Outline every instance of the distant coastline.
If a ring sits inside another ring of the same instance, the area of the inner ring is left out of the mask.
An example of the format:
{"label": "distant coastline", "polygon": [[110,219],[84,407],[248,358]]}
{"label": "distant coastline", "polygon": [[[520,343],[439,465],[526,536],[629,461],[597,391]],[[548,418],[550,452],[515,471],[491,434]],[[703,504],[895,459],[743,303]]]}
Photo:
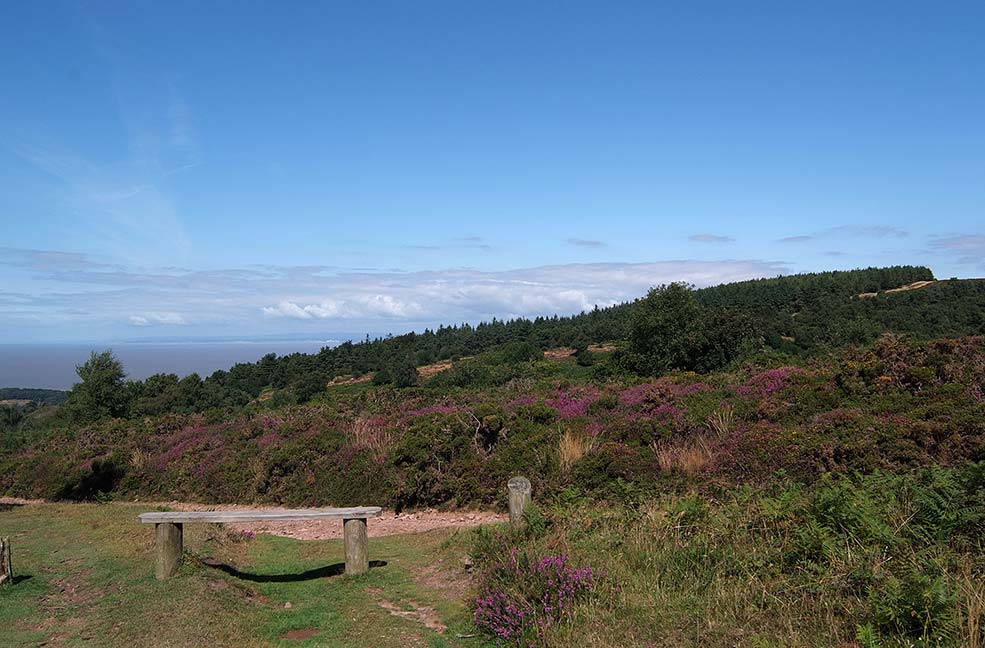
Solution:
{"label": "distant coastline", "polygon": [[0,344],[0,387],[68,389],[78,380],[74,368],[86,361],[91,351],[99,351],[110,348],[125,367],[129,378],[141,380],[156,373],[175,373],[180,377],[196,372],[203,378],[220,369],[227,369],[239,362],[254,362],[269,353],[284,355],[297,352],[314,353],[327,346],[336,346],[341,340],[231,340],[164,340],[149,342],[122,342],[102,344]]}

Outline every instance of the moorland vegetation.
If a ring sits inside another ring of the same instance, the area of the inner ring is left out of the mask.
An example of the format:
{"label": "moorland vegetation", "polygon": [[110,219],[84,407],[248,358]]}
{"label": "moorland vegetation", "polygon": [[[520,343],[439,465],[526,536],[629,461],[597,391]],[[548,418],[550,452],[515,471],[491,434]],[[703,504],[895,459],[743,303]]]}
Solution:
{"label": "moorland vegetation", "polygon": [[[901,267],[781,277],[696,290],[681,284],[662,285],[635,302],[573,316],[456,326],[235,366],[206,378],[162,375],[131,382],[110,352],[92,354],[64,406],[45,406],[6,424],[0,464],[0,493],[54,499],[132,498],[312,505],[381,504],[397,508],[502,506],[504,481],[521,472],[533,481],[537,504],[523,530],[485,530],[474,537],[474,624],[503,645],[911,646],[922,645],[985,645],[985,590],[985,326],[985,281],[935,281],[927,268]],[[432,373],[417,369],[439,361],[447,365]],[[924,281],[914,290],[893,290]]]}

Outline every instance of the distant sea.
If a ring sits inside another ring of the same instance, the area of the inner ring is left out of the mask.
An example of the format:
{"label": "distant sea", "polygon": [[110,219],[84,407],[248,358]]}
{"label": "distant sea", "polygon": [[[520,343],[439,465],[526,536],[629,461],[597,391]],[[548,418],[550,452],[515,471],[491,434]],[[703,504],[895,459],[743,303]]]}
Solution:
{"label": "distant sea", "polygon": [[78,379],[74,369],[87,360],[91,351],[100,351],[109,348],[122,363],[129,379],[143,379],[156,373],[174,373],[180,377],[197,372],[203,379],[218,369],[228,369],[237,362],[254,362],[269,353],[284,355],[296,352],[315,353],[324,347],[338,345],[338,340],[300,340],[296,341],[254,341],[122,343],[86,345],[74,344],[0,344],[0,387],[69,389]]}

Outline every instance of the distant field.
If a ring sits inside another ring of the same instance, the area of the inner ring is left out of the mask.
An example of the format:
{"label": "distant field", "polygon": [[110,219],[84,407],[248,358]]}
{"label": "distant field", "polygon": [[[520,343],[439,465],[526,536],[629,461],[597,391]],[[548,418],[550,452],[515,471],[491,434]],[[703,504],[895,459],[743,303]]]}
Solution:
{"label": "distant field", "polygon": [[[115,504],[38,504],[0,507],[0,535],[11,536],[16,585],[0,589],[0,619],[4,646],[228,646],[357,646],[392,647],[464,645],[453,638],[468,629],[468,615],[462,600],[468,578],[462,567],[464,533],[447,530],[370,539],[370,559],[387,563],[356,579],[336,574],[343,555],[341,541],[300,541],[263,535],[248,540],[215,525],[188,525],[185,535],[189,557],[177,578],[157,582],[153,576],[152,532],[134,520],[147,506]],[[484,646],[479,639],[468,639],[468,646]],[[207,556],[215,567],[199,561]]]}

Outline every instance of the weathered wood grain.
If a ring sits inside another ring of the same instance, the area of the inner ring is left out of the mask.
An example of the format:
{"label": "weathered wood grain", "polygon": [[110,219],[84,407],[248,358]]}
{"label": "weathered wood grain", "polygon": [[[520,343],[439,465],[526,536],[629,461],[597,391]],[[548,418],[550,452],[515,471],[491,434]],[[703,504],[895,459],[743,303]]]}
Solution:
{"label": "weathered wood grain", "polygon": [[9,537],[2,537],[0,540],[0,585],[9,584],[13,584],[14,579],[13,574],[11,556],[12,551]]}
{"label": "weathered wood grain", "polygon": [[166,512],[151,512],[138,515],[139,521],[144,524],[175,523],[222,523],[327,519],[337,518],[346,519],[377,517],[381,514],[381,507],[350,507],[347,508],[243,510]]}
{"label": "weathered wood grain", "polygon": [[349,575],[356,575],[365,573],[369,569],[368,556],[368,546],[367,523],[366,518],[350,518],[344,520],[345,573]]}
{"label": "weathered wood grain", "polygon": [[166,579],[175,575],[181,565],[183,550],[183,529],[181,524],[177,524],[165,522],[157,524],[155,528],[156,557],[155,564],[155,575],[158,580]]}
{"label": "weathered wood grain", "polygon": [[523,524],[523,515],[524,511],[531,501],[531,493],[532,489],[530,481],[526,478],[521,476],[512,477],[508,482],[508,494],[509,516],[510,524],[515,526]]}
{"label": "weathered wood grain", "polygon": [[139,522],[146,524],[155,524],[155,541],[156,547],[155,574],[158,579],[166,579],[175,575],[181,565],[183,546],[183,523],[223,523],[333,519],[342,519],[344,527],[345,562],[347,574],[361,574],[368,571],[368,548],[367,519],[381,515],[382,507],[347,507],[349,508],[240,510],[177,512],[151,512],[138,515]]}

